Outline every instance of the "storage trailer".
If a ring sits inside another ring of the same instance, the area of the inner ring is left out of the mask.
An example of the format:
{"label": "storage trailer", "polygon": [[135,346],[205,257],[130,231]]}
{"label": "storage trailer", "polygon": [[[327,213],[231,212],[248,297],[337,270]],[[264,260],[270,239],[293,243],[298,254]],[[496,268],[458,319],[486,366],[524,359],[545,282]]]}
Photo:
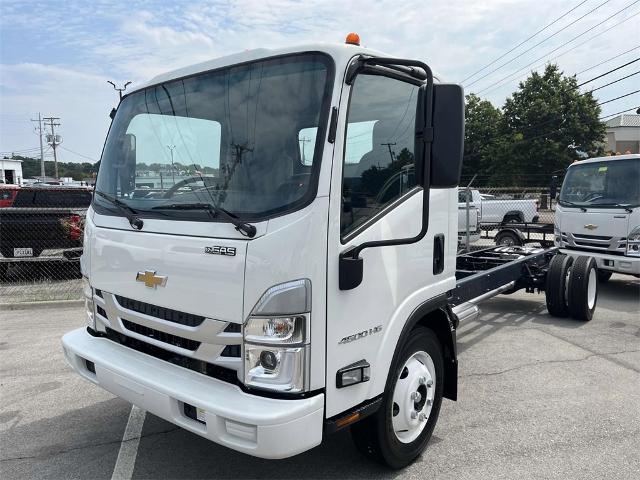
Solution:
{"label": "storage trailer", "polygon": [[[229,448],[262,458],[285,458],[318,446],[329,433],[349,426],[357,447],[365,454],[396,469],[409,464],[424,450],[435,426],[443,398],[457,399],[456,328],[460,319],[472,318],[481,299],[520,289],[545,291],[550,314],[590,320],[597,298],[596,266],[587,256],[572,262],[555,250],[499,247],[456,257],[458,229],[458,192],[464,137],[464,98],[461,86],[440,82],[424,62],[392,57],[359,46],[358,36],[350,33],[345,45],[310,45],[277,50],[252,50],[161,75],[124,96],[114,115],[101,160],[94,197],[86,219],[82,265],[87,325],[64,335],[62,342],[67,362],[85,379],[179,426]],[[172,180],[165,188],[141,190],[136,179],[158,173]],[[153,163],[161,162],[160,172],[148,172]]]}

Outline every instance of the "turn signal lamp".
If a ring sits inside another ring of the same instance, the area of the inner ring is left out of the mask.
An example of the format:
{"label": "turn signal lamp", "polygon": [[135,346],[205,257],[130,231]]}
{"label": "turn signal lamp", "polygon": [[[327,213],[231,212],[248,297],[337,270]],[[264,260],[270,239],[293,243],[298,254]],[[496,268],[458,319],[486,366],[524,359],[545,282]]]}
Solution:
{"label": "turn signal lamp", "polygon": [[358,34],[356,33],[351,32],[346,36],[346,40],[345,43],[348,44],[360,46],[360,38]]}

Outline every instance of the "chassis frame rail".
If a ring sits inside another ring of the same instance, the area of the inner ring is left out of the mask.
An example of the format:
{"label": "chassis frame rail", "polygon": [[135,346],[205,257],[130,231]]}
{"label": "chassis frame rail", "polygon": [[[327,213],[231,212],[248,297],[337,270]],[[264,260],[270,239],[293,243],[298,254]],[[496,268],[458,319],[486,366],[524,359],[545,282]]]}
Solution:
{"label": "chassis frame rail", "polygon": [[525,288],[530,292],[544,290],[549,263],[559,250],[555,247],[548,249],[517,247],[494,247],[457,256],[456,274],[457,282],[455,289],[451,291],[450,304],[457,306],[493,291],[497,290],[513,282],[513,287],[505,290],[509,293]]}

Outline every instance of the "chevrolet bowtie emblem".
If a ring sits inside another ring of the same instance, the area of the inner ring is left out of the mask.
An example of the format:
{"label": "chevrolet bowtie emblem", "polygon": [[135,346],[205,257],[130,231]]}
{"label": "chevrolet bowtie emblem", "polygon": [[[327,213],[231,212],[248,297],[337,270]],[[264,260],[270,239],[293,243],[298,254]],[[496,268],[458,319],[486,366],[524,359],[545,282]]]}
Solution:
{"label": "chevrolet bowtie emblem", "polygon": [[598,226],[594,224],[586,224],[585,223],[584,228],[590,230],[594,230],[598,228]]}
{"label": "chevrolet bowtie emblem", "polygon": [[147,287],[156,289],[158,286],[165,287],[167,282],[167,276],[163,276],[157,275],[155,271],[147,270],[143,272],[138,272],[136,276],[136,281],[143,282]]}

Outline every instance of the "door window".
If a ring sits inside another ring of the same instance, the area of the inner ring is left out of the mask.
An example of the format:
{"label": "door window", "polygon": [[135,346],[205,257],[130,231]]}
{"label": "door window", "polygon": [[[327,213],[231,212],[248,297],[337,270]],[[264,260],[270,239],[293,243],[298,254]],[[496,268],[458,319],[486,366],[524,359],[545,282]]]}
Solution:
{"label": "door window", "polygon": [[409,83],[377,75],[358,75],[353,85],[348,115],[342,174],[342,210],[340,229],[343,236],[352,232],[416,186],[414,145],[416,109],[418,94],[418,87]]}
{"label": "door window", "polygon": [[343,166],[343,190],[341,222],[341,232],[343,236],[352,232],[368,220],[374,217],[390,204],[414,188],[416,184],[414,147],[415,120],[418,92],[418,86],[386,77],[374,75],[358,75],[353,85],[348,115]]}

